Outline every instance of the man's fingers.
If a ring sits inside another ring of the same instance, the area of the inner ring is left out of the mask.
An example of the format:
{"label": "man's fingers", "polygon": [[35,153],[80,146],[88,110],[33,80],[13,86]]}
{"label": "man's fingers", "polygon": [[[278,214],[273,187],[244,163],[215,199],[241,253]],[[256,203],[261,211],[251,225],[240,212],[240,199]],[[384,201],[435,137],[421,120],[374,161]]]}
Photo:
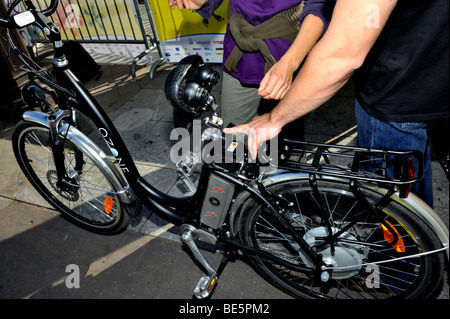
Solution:
{"label": "man's fingers", "polygon": [[225,128],[223,131],[224,133],[229,134],[242,133],[246,134],[248,130],[247,129],[247,125],[241,125],[230,128]]}
{"label": "man's fingers", "polygon": [[263,115],[255,117],[253,121],[249,123],[237,126],[232,128],[228,128],[224,129],[224,133],[229,134],[235,134],[240,133],[248,135],[248,148],[250,155],[252,159],[256,159],[258,151],[259,144],[263,142],[271,139],[279,134],[281,130],[281,127],[271,127],[269,116],[271,116],[267,113]]}
{"label": "man's fingers", "polygon": [[263,79],[267,79],[264,83],[264,85],[261,85],[258,91],[258,93],[261,97],[266,98],[268,98],[274,90],[275,84],[277,84],[272,81],[270,81],[270,78],[265,78]]}
{"label": "man's fingers", "polygon": [[170,5],[171,9],[174,9],[176,5],[180,10],[184,9],[190,9],[190,6],[189,1],[183,0],[169,0],[169,7]]}
{"label": "man's fingers", "polygon": [[250,153],[250,156],[254,161],[257,157],[258,150],[258,146],[255,142],[254,138],[252,134],[249,134],[248,137],[248,149]]}
{"label": "man's fingers", "polygon": [[227,128],[223,130],[225,134],[245,134],[248,136],[247,145],[250,155],[250,156],[254,161],[257,157],[258,150],[258,146],[257,141],[258,137],[255,130],[248,127],[249,126],[245,124],[243,125],[238,126],[231,128]]}
{"label": "man's fingers", "polygon": [[257,156],[258,147],[255,143],[256,138],[257,140],[257,136],[254,136],[254,130],[249,129],[248,125],[247,124],[243,124],[235,127],[230,128],[226,128],[222,131],[226,134],[246,134],[248,137],[247,143],[248,149],[250,153],[250,157],[254,160]]}
{"label": "man's fingers", "polygon": [[261,80],[260,85],[258,89],[258,92],[264,92],[266,88],[268,81],[268,77],[267,75]]}

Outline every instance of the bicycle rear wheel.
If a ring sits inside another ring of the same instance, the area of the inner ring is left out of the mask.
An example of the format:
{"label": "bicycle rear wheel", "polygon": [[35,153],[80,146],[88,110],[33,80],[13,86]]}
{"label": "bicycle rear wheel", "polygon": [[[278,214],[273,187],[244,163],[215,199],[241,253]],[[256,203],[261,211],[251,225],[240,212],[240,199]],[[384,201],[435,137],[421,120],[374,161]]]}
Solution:
{"label": "bicycle rear wheel", "polygon": [[43,198],[62,214],[69,221],[91,232],[103,234],[110,234],[122,230],[128,222],[128,215],[124,212],[116,190],[112,187],[107,174],[90,160],[88,154],[83,153],[73,142],[60,136],[64,144],[64,162],[66,174],[62,185],[57,186],[57,176],[51,148],[49,141],[49,128],[37,124],[28,122],[20,122],[15,128],[12,139],[15,156],[23,172],[30,182]]}
{"label": "bicycle rear wheel", "polygon": [[[301,237],[320,254],[322,259],[332,270],[325,274],[319,271],[313,275],[304,274],[267,261],[254,261],[255,267],[267,280],[284,291],[299,298],[366,299],[415,298],[432,298],[443,280],[444,260],[442,253],[418,257],[417,254],[440,248],[438,240],[431,230],[413,213],[406,207],[392,200],[387,206],[377,208],[378,216],[368,211],[366,206],[349,190],[348,183],[318,181],[320,196],[312,189],[308,179],[287,181],[273,186],[269,190],[295,204],[286,216],[290,224]],[[269,210],[253,200],[249,200],[241,210],[239,232],[240,240],[245,244],[268,252],[298,266],[311,267],[315,264],[302,252],[292,236],[280,222]],[[370,204],[379,199],[381,195],[369,189],[362,189]],[[343,229],[342,233],[335,241],[327,239],[329,226],[334,234]],[[396,238],[383,224],[389,225],[399,238],[394,246],[388,244]],[[323,218],[319,209],[320,201],[326,205],[327,217]]]}

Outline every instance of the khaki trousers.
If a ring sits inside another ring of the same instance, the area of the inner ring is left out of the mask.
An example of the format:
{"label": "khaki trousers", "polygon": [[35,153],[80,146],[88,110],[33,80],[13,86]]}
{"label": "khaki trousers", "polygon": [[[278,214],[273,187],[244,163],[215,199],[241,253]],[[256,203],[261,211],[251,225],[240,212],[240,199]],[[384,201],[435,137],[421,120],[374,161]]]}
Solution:
{"label": "khaki trousers", "polygon": [[[277,101],[271,101],[263,100],[258,94],[258,86],[243,86],[239,80],[225,72],[223,72],[222,92],[221,103],[221,113],[225,127],[231,123],[235,125],[238,125],[250,122],[254,117],[265,113],[275,106]],[[267,105],[272,103],[272,106]]]}

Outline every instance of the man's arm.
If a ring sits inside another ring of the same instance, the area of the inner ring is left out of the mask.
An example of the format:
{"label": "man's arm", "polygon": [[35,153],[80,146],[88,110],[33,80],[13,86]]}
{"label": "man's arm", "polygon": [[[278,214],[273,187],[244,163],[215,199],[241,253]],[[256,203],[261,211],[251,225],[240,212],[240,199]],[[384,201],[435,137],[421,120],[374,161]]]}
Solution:
{"label": "man's arm", "polygon": [[266,99],[273,99],[280,100],[285,94],[291,86],[294,72],[298,70],[299,67],[307,55],[327,29],[330,21],[333,9],[335,4],[335,0],[310,0],[305,2],[302,12],[299,18],[300,28],[298,35],[288,50],[281,58],[266,74],[260,84],[259,95]]}
{"label": "man's arm", "polygon": [[[269,113],[256,118],[252,122],[225,130],[225,133],[245,133],[249,135],[248,145],[252,158],[256,158],[258,145],[263,142],[276,136],[286,124],[312,111],[330,99],[349,79],[355,70],[361,66],[370,50],[380,34],[398,0],[338,0],[328,29],[323,37],[312,50],[288,92],[275,109]],[[371,20],[379,11],[379,25],[373,24]]]}

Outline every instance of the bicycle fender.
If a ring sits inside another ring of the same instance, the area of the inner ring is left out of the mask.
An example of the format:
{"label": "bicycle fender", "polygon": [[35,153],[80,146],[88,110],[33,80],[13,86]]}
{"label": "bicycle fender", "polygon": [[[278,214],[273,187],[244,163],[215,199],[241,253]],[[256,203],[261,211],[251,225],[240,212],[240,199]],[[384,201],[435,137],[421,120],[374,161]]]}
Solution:
{"label": "bicycle fender", "polygon": [[[410,210],[426,224],[431,228],[441,242],[443,248],[446,247],[446,251],[447,261],[448,262],[450,258],[449,253],[449,231],[447,226],[442,220],[436,212],[430,207],[421,199],[413,193],[409,193],[408,198],[400,198],[398,191],[391,196],[391,198],[403,206],[408,208]],[[386,194],[387,190],[383,188],[380,188],[376,185],[368,183],[364,183],[364,188],[371,189],[383,195]]]}
{"label": "bicycle fender", "polygon": [[[418,197],[411,192],[407,198],[400,198],[397,191],[392,197],[392,199],[401,205],[408,208],[412,212],[431,228],[438,238],[441,243],[442,247],[446,249],[447,263],[449,259],[449,232],[447,226],[432,208],[431,208]],[[261,183],[267,187],[271,185],[293,180],[309,179],[309,174],[284,170],[278,170],[270,174],[266,175],[261,179]],[[250,193],[244,191],[237,196],[230,210],[230,220],[231,230],[233,234],[237,233],[236,229],[238,212],[243,203],[251,197]],[[378,193],[384,196],[387,192],[387,189],[381,188],[375,184],[367,182],[362,182],[361,187]],[[325,180],[343,182],[348,182],[348,180],[342,178],[330,176],[317,176],[320,180]],[[255,181],[253,187],[258,188]]]}
{"label": "bicycle fender", "polygon": [[[133,198],[130,193],[128,184],[124,179],[118,170],[104,152],[83,133],[73,126],[72,126],[62,121],[58,127],[58,133],[68,139],[82,151],[89,156],[89,158],[105,172],[109,178],[114,189],[117,193],[122,203],[126,204],[130,204],[133,202]],[[24,121],[32,122],[49,128],[48,121],[49,115],[41,112],[31,111],[26,111],[22,116]]]}

